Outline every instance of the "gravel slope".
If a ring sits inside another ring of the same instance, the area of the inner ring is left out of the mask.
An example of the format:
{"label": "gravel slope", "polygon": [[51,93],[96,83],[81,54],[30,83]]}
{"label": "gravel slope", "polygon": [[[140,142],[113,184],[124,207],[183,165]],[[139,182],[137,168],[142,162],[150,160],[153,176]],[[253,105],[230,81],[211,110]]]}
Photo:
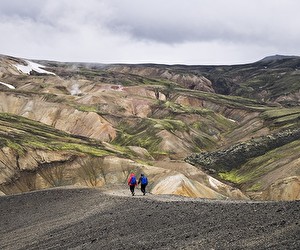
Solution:
{"label": "gravel slope", "polygon": [[106,194],[95,189],[53,189],[15,195],[0,197],[0,249],[129,249],[133,248],[140,249],[300,249],[300,201],[290,202],[269,202],[217,201],[198,199],[190,199],[170,196],[138,195],[133,197],[123,195],[119,196]]}

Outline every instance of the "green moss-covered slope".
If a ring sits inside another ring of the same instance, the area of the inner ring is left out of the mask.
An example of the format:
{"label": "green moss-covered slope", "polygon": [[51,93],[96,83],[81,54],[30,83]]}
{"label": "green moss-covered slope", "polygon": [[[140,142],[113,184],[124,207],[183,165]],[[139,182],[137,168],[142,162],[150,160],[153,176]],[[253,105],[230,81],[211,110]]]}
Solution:
{"label": "green moss-covered slope", "polygon": [[0,147],[6,146],[15,149],[20,153],[24,152],[28,148],[50,150],[68,150],[80,153],[84,153],[99,156],[112,154],[113,152],[105,147],[101,142],[68,134],[52,127],[23,117],[5,113],[0,113]]}

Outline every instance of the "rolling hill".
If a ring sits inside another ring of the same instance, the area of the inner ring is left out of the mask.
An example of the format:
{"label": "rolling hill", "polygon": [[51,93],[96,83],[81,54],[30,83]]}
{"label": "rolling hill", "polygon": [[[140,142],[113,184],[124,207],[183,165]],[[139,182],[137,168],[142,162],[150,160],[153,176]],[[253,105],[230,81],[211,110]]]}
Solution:
{"label": "rolling hill", "polygon": [[131,65],[118,64],[110,65],[90,63],[74,63],[30,60],[1,55],[0,60],[0,136],[1,140],[0,189],[4,195],[66,185],[106,187],[125,183],[129,172],[146,173],[151,181],[150,191],[155,194],[177,194],[185,196],[220,199],[295,200],[300,199],[299,131],[300,113],[300,57],[273,56],[251,64],[223,66],[200,66],[147,64]]}

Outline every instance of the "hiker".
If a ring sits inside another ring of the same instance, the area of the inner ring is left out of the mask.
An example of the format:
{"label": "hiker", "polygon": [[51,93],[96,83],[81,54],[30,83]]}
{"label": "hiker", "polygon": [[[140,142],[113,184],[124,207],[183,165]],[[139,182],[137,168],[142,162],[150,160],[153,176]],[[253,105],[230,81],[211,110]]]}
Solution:
{"label": "hiker", "polygon": [[132,194],[133,197],[135,193],[134,194],[135,187],[137,184],[136,177],[134,173],[131,173],[128,180],[128,184],[130,188],[130,190]]}
{"label": "hiker", "polygon": [[146,192],[146,187],[148,183],[148,181],[147,177],[143,174],[141,174],[141,176],[138,181],[138,184],[142,183],[141,184],[141,190],[143,194],[144,196]]}

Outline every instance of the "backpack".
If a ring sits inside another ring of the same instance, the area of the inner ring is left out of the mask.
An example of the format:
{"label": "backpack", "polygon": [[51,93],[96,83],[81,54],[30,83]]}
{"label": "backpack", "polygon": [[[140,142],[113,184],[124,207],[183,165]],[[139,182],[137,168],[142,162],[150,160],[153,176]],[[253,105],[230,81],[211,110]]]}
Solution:
{"label": "backpack", "polygon": [[141,179],[141,184],[146,185],[148,184],[147,176],[146,178],[144,175]]}
{"label": "backpack", "polygon": [[134,176],[132,176],[130,182],[131,185],[135,185],[136,183],[136,177]]}

